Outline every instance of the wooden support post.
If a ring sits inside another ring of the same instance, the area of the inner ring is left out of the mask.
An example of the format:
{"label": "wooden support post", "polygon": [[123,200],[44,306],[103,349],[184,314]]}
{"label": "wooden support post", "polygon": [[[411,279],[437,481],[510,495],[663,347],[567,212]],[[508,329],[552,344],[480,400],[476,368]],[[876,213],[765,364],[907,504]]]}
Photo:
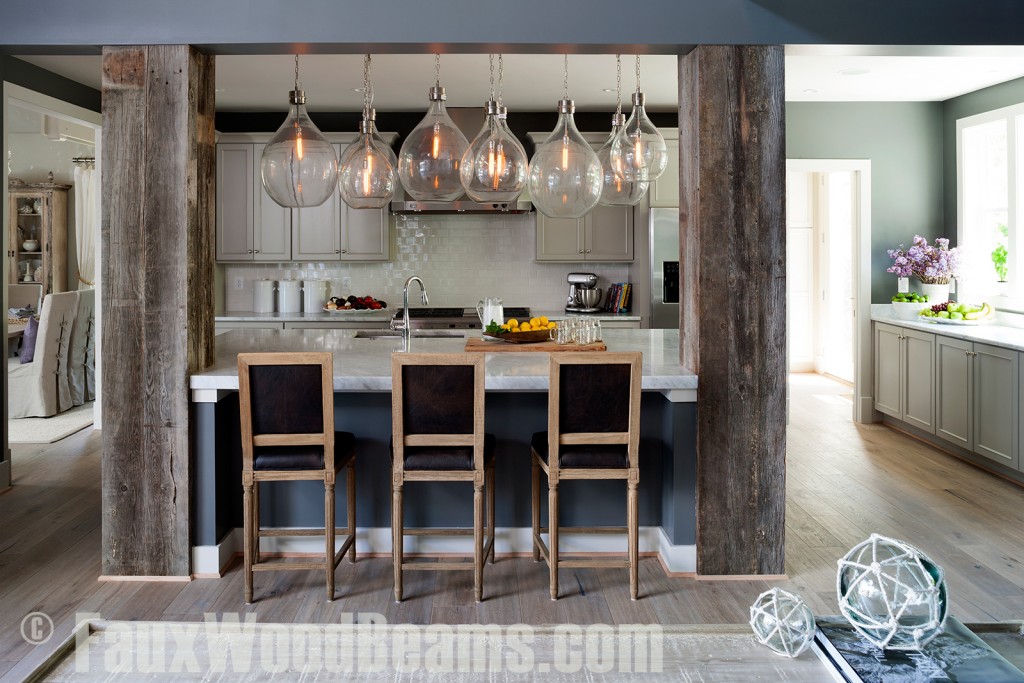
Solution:
{"label": "wooden support post", "polygon": [[784,574],[785,439],[786,419],[784,54],[782,46],[700,46],[679,60],[681,297],[681,362],[698,373],[697,538],[697,570],[701,575]]}
{"label": "wooden support post", "polygon": [[213,364],[214,250],[214,59],[186,45],[106,47],[103,51],[102,113],[103,117],[102,239],[104,428],[102,432],[102,572],[110,576],[182,576],[190,574],[189,375]]}

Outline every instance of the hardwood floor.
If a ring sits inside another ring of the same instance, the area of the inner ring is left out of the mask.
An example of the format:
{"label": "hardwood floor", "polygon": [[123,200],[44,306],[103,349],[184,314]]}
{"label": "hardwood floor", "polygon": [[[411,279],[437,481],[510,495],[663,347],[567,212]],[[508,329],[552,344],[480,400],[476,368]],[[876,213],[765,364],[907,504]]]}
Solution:
{"label": "hardwood floor", "polygon": [[[791,422],[788,428],[786,557],[787,581],[711,581],[666,577],[655,558],[640,561],[641,600],[630,602],[626,570],[565,570],[562,576],[562,600],[548,600],[546,568],[528,558],[501,558],[485,571],[485,602],[473,603],[471,572],[410,572],[406,579],[406,601],[393,603],[390,560],[343,561],[337,572],[338,601],[326,603],[321,572],[275,573],[256,577],[259,603],[245,607],[240,565],[221,578],[179,583],[97,582],[100,569],[100,440],[97,432],[82,432],[55,444],[13,447],[15,487],[0,497],[0,677],[19,681],[70,632],[76,612],[99,612],[106,619],[200,620],[206,612],[255,613],[259,622],[337,622],[359,612],[380,612],[392,623],[744,623],[750,603],[762,591],[775,584],[800,593],[817,614],[835,614],[835,560],[874,531],[912,542],[945,568],[953,613],[964,621],[1019,620],[1024,613],[1024,489],[881,425],[853,425],[849,389],[816,375],[796,375],[791,378]],[[24,615],[36,611],[48,614],[58,627],[52,641],[37,647],[26,643],[19,630]]]}

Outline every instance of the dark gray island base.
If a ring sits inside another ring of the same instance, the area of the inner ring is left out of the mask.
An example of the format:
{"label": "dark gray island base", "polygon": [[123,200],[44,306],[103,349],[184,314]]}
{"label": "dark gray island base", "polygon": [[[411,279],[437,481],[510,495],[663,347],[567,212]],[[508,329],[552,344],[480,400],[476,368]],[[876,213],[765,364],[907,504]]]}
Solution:
{"label": "dark gray island base", "polygon": [[[390,357],[401,341],[353,338],[352,331],[294,330],[237,330],[218,336],[218,361],[212,369],[193,377],[193,574],[216,575],[240,548],[242,520],[241,454],[235,357],[240,351],[331,350],[335,353],[335,429],[356,435],[358,553],[390,553],[390,445],[391,433]],[[661,330],[614,330],[604,334],[610,350],[641,350],[644,354],[640,457],[641,470],[640,497],[641,552],[656,552],[670,572],[695,571],[695,502],[696,376],[678,366],[678,332]],[[487,360],[486,430],[497,437],[496,462],[497,554],[530,552],[530,437],[547,426],[547,353],[489,354]],[[626,519],[626,483],[613,481],[563,481],[559,516],[565,526],[623,526]],[[461,483],[433,483],[429,487],[407,484],[405,510],[407,526],[472,527],[472,507]],[[323,485],[316,482],[284,482],[263,485],[260,498],[262,524],[273,527],[322,526]],[[562,534],[561,551],[585,550],[625,553],[625,537]],[[465,539],[457,537],[420,537],[407,539],[406,551],[429,553],[466,552]],[[321,552],[322,539],[265,538],[263,548],[269,552]],[[413,349],[420,352],[461,352],[465,339],[414,339]],[[345,491],[341,486],[337,492],[338,519],[345,519]]]}

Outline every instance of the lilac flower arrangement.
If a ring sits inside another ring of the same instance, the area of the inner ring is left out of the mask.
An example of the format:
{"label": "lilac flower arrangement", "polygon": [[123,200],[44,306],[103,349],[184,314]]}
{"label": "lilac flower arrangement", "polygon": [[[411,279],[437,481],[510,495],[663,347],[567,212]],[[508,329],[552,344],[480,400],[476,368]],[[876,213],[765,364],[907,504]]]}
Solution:
{"label": "lilac flower arrangement", "polygon": [[958,274],[960,263],[960,248],[949,249],[949,239],[943,238],[936,238],[933,245],[929,245],[926,239],[916,234],[910,249],[904,249],[902,244],[899,249],[888,249],[888,256],[893,259],[893,264],[886,271],[902,277],[914,276],[924,284],[946,284]]}

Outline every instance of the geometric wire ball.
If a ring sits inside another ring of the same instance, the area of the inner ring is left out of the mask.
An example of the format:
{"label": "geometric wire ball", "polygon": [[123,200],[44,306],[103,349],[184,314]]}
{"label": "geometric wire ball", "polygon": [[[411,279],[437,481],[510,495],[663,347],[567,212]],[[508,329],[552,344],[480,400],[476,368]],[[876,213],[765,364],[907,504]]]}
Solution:
{"label": "geometric wire ball", "polygon": [[756,641],[765,645],[777,653],[793,658],[799,656],[812,640],[816,629],[813,614],[800,597],[779,588],[772,588],[759,596],[750,608],[750,622]]}
{"label": "geometric wire ball", "polygon": [[867,540],[855,546],[838,562],[837,594],[840,611],[855,629],[877,648],[895,650],[919,649],[942,632],[947,614],[947,591],[942,569],[916,548],[900,541],[873,534]]}

